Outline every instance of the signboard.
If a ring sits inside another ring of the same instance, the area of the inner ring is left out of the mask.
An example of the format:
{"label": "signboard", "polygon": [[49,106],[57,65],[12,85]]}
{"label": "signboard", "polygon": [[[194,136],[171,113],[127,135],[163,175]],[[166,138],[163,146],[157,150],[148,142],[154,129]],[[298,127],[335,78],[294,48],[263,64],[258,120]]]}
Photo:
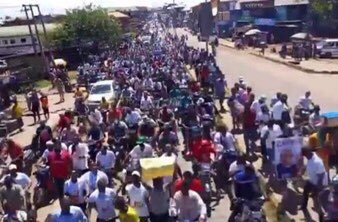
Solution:
{"label": "signboard", "polygon": [[261,1],[245,2],[241,3],[241,8],[242,10],[246,10],[262,8],[270,8],[274,7],[274,1],[270,0],[265,0],[267,1]]}
{"label": "signboard", "polygon": [[277,6],[284,6],[299,5],[309,4],[309,0],[275,0],[275,1],[274,5]]}
{"label": "signboard", "polygon": [[262,18],[258,18],[254,20],[254,24],[256,25],[269,26],[275,26],[276,22],[274,19]]}
{"label": "signboard", "polygon": [[291,137],[287,138],[279,138],[274,141],[275,143],[275,162],[274,162],[276,169],[277,179],[285,179],[297,177],[299,168],[299,161],[302,160],[301,151],[301,149],[303,145],[303,138],[301,137]]}

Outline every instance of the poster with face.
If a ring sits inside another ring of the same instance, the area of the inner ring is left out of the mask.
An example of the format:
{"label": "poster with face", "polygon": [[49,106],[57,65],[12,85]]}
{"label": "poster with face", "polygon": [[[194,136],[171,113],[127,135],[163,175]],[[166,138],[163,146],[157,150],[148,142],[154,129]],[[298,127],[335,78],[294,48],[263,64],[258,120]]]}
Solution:
{"label": "poster with face", "polygon": [[280,179],[285,179],[292,178],[296,177],[298,173],[300,160],[302,160],[301,153],[301,149],[303,145],[303,138],[301,137],[290,137],[288,138],[279,138],[275,140],[275,163],[277,178]]}

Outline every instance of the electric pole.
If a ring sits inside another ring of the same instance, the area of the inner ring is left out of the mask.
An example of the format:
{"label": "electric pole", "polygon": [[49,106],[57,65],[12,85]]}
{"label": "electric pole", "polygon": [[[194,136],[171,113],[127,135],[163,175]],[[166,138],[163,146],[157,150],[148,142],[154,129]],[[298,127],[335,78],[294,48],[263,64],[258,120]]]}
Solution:
{"label": "electric pole", "polygon": [[[209,53],[209,46],[208,48],[209,44],[209,41],[210,35],[208,32],[208,35],[206,39],[206,51],[208,55]],[[208,1],[209,0],[205,0],[206,5]]]}
{"label": "electric pole", "polygon": [[35,56],[36,55],[37,55],[36,43],[32,30],[29,17],[28,12],[29,9],[28,8],[26,5],[23,5],[23,9],[25,12],[26,17],[28,25],[29,31],[31,38],[33,48]]}

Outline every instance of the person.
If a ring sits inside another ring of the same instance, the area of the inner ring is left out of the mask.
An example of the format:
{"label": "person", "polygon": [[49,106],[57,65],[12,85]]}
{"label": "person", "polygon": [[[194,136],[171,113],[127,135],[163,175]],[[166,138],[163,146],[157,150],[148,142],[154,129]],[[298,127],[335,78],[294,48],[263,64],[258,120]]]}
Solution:
{"label": "person", "polygon": [[194,191],[189,189],[190,186],[188,182],[186,182],[182,184],[181,190],[177,191],[174,195],[172,200],[170,204],[170,209],[169,214],[177,216],[179,221],[196,221],[205,222],[207,218],[207,210],[206,206],[201,197],[198,193]]}
{"label": "person", "polygon": [[139,216],[140,220],[140,222],[147,222],[149,217],[149,207],[148,209],[149,203],[149,193],[145,187],[142,184],[140,179],[141,179],[140,173],[137,171],[133,171],[132,174],[132,183],[127,185],[126,188],[126,192],[128,197],[130,201],[131,206],[136,210]]}
{"label": "person", "polygon": [[246,148],[246,153],[249,154],[251,153],[249,152],[253,152],[253,148],[255,147],[255,143],[257,131],[256,121],[256,113],[250,108],[250,104],[246,104],[244,108],[243,117],[243,135]]}
{"label": "person", "polygon": [[107,175],[102,171],[98,169],[99,167],[97,163],[93,161],[89,164],[90,171],[87,172],[80,177],[80,180],[84,181],[87,185],[89,190],[88,191],[89,194],[93,192],[96,188],[97,190],[97,182],[102,179],[107,181],[107,184],[109,180]]}
{"label": "person", "polygon": [[226,91],[225,90],[226,86],[226,82],[222,73],[216,80],[215,84],[214,85],[215,94],[219,100],[220,106],[220,112],[224,112],[223,113],[226,111],[223,104],[224,103]]}
{"label": "person", "polygon": [[270,162],[273,163],[275,158],[274,145],[273,143],[276,138],[280,137],[283,133],[281,128],[279,125],[275,124],[273,120],[269,120],[266,126],[263,127],[260,132],[261,144],[261,152],[263,157],[263,161],[266,161],[268,158]]}
{"label": "person", "polygon": [[291,123],[290,113],[289,115],[289,113],[290,109],[287,104],[287,96],[286,94],[282,94],[279,101],[274,104],[272,108],[272,117],[282,128],[282,123]]}
{"label": "person", "polygon": [[26,198],[25,193],[21,186],[15,183],[15,182],[11,176],[6,176],[4,179],[4,184],[5,185],[0,188],[0,200],[2,207],[6,213],[7,210],[20,210],[25,209],[26,203]]}
{"label": "person", "polygon": [[156,178],[154,179],[153,180],[153,188],[149,187],[149,201],[150,221],[153,222],[168,222],[169,220],[169,203],[170,197],[169,190],[165,188],[163,182],[163,178]]}
{"label": "person", "polygon": [[139,111],[132,107],[132,108],[127,111],[127,116],[126,114],[125,120],[128,126],[130,127],[138,125],[139,121],[142,119],[141,115]]}
{"label": "person", "polygon": [[46,222],[60,222],[71,221],[84,222],[88,222],[88,220],[86,216],[80,207],[74,206],[71,205],[71,198],[65,196],[59,200],[60,208],[49,214],[48,215],[45,221]]}
{"label": "person", "polygon": [[236,161],[232,162],[229,167],[229,176],[232,177],[236,175],[237,173],[245,170],[245,166],[251,163],[247,161],[245,155],[238,155]]}
{"label": "person", "polygon": [[228,221],[231,222],[235,221],[236,216],[241,212],[241,204],[237,203],[236,200],[237,199],[239,198],[250,201],[254,200],[262,196],[261,189],[260,191],[258,178],[255,171],[255,170],[253,166],[249,164],[250,165],[245,165],[244,170],[239,172],[234,175],[233,180],[234,192],[235,190],[235,202],[232,202],[232,206],[231,207],[232,211],[230,216],[229,217]]}
{"label": "person", "polygon": [[299,103],[300,107],[304,110],[306,111],[310,111],[312,109],[313,105],[312,99],[311,97],[311,93],[312,92],[308,91],[304,93],[306,94],[300,98]]}
{"label": "person", "polygon": [[3,217],[2,220],[4,222],[13,222],[11,221],[20,222],[24,222],[28,221],[28,217],[27,213],[23,210],[15,210],[9,209]]}
{"label": "person", "polygon": [[18,172],[17,170],[17,166],[14,164],[10,164],[8,168],[9,172],[9,174],[7,174],[1,179],[0,184],[4,184],[4,179],[8,176],[10,176],[16,184],[20,185],[21,186],[23,190],[28,191],[32,184],[32,182],[28,175],[22,172]]}
{"label": "person", "polygon": [[109,181],[108,183],[110,186],[114,171],[116,161],[116,157],[114,152],[110,150],[107,149],[110,148],[106,145],[103,145],[101,150],[97,153],[96,158],[96,163],[98,163],[103,171],[105,172],[108,177]]}
{"label": "person", "polygon": [[333,177],[329,187],[328,187],[323,190],[318,194],[319,210],[319,222],[329,222],[338,221],[338,177],[337,175]]}
{"label": "person", "polygon": [[17,120],[17,122],[19,129],[20,132],[24,130],[22,128],[24,124],[23,121],[22,117],[23,115],[23,110],[20,106],[16,98],[14,101],[14,105],[12,107],[12,118]]}
{"label": "person", "polygon": [[309,125],[313,131],[319,131],[319,130],[321,127],[323,123],[322,124],[322,120],[320,114],[320,107],[317,105],[315,105],[313,109],[313,113],[310,114],[309,119]]}
{"label": "person", "polygon": [[123,197],[117,197],[115,204],[115,208],[119,211],[119,218],[120,222],[139,222],[139,217],[135,209],[129,205],[127,203]]}
{"label": "person", "polygon": [[55,78],[54,83],[55,87],[56,87],[60,97],[60,103],[64,102],[65,101],[64,97],[65,91],[65,86],[62,80],[60,79],[62,78],[57,78],[59,77]]}
{"label": "person", "polygon": [[78,137],[76,141],[71,145],[71,153],[73,169],[81,172],[81,174],[87,172],[88,168],[89,155],[89,151],[88,144],[80,141]]}
{"label": "person", "polygon": [[48,96],[46,94],[42,93],[41,94],[40,100],[41,104],[41,105],[43,112],[44,115],[46,120],[49,119],[50,115],[49,108],[48,100]]}
{"label": "person", "polygon": [[67,127],[63,129],[60,134],[61,141],[67,143],[71,143],[75,141],[79,137],[77,131],[75,127],[72,127],[71,123],[66,126]]}
{"label": "person", "polygon": [[183,178],[180,178],[175,181],[173,191],[174,189],[174,193],[180,191],[184,183],[189,183],[189,189],[194,191],[200,194],[204,191],[204,188],[202,183],[199,179],[194,177],[191,171],[185,171],[183,174]]}
{"label": "person", "polygon": [[90,195],[88,199],[88,205],[89,203],[87,214],[90,218],[92,208],[96,207],[95,208],[97,211],[97,222],[115,222],[116,220],[116,215],[114,205],[115,207],[116,194],[115,190],[111,188],[107,187],[108,183],[105,179],[102,178],[97,181],[97,189],[92,193]]}
{"label": "person", "polygon": [[54,150],[49,153],[47,159],[48,159],[48,163],[50,167],[50,173],[55,185],[57,193],[60,198],[63,196],[64,192],[63,190],[65,181],[69,176],[71,171],[72,165],[71,157],[68,151],[61,148],[61,142],[57,140],[55,145]]}
{"label": "person", "polygon": [[59,120],[57,126],[60,131],[60,132],[65,128],[66,128],[70,125],[72,121],[67,115],[63,114],[59,114]]}
{"label": "person", "polygon": [[[326,170],[323,162],[321,158],[308,147],[303,147],[302,150],[302,155],[307,159],[306,168],[306,172],[308,176],[308,180],[306,182],[304,186],[303,197],[303,201],[301,206],[302,210],[306,210],[307,208],[308,200],[311,192],[315,197],[317,201],[318,194],[322,189],[323,187],[328,185],[328,178]],[[317,202],[316,200],[315,203]]]}
{"label": "person", "polygon": [[206,162],[210,163],[216,153],[213,142],[211,140],[203,139],[202,139],[201,143],[196,145],[197,146],[193,146],[192,153],[194,158],[199,162]]}
{"label": "person", "polygon": [[37,117],[39,122],[40,120],[40,102],[38,93],[34,88],[32,91],[30,101],[31,99],[31,110],[33,114],[34,124],[36,124],[36,119]]}
{"label": "person", "polygon": [[144,92],[144,93],[141,99],[140,103],[140,107],[141,111],[149,111],[153,108],[154,108],[153,100],[152,99],[148,94],[148,92]]}
{"label": "person", "polygon": [[216,130],[216,132],[213,140],[215,145],[222,145],[223,151],[226,150],[236,151],[236,144],[237,143],[236,139],[232,133],[230,132],[229,131],[226,125],[219,125]]}
{"label": "person", "polygon": [[64,185],[64,196],[66,196],[70,198],[71,203],[73,206],[77,206],[81,208],[84,213],[86,209],[86,197],[88,194],[88,188],[86,183],[79,178],[79,173],[74,170],[73,169],[70,179],[67,180]]}
{"label": "person", "polygon": [[47,141],[51,140],[53,137],[53,135],[52,130],[50,126],[46,125],[46,121],[41,121],[39,126],[37,128],[35,133],[37,137],[35,138],[38,138],[40,147],[40,151],[42,152],[46,149],[46,145]]}
{"label": "person", "polygon": [[143,141],[138,141],[138,145],[135,146],[130,152],[127,158],[129,159],[130,158],[134,160],[140,160],[142,158],[148,158],[153,157],[153,149],[150,144],[142,142]]}
{"label": "person", "polygon": [[160,134],[158,140],[158,146],[159,150],[163,150],[164,146],[169,143],[169,144],[174,145],[174,146],[178,144],[178,139],[176,133],[172,131],[172,125],[169,123],[165,123],[163,126],[163,130]]}
{"label": "person", "polygon": [[157,123],[151,118],[147,116],[149,115],[144,115],[142,119],[139,124],[139,133],[141,136],[152,137],[155,135],[156,131]]}
{"label": "person", "polygon": [[3,159],[7,159],[9,155],[11,162],[12,163],[16,165],[17,165],[18,169],[21,170],[22,170],[23,166],[23,159],[24,155],[23,148],[16,142],[12,139],[7,139],[5,145],[5,146],[1,151],[1,156]]}

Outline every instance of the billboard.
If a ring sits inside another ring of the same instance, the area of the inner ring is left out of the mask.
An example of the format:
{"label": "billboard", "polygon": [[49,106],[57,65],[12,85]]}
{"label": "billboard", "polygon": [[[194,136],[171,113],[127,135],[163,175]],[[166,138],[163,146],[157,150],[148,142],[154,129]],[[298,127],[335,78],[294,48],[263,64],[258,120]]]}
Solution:
{"label": "billboard", "polygon": [[212,35],[213,25],[213,19],[211,3],[209,2],[207,3],[201,3],[201,9],[200,9],[198,22],[201,36],[204,37],[210,37],[208,36]]}

